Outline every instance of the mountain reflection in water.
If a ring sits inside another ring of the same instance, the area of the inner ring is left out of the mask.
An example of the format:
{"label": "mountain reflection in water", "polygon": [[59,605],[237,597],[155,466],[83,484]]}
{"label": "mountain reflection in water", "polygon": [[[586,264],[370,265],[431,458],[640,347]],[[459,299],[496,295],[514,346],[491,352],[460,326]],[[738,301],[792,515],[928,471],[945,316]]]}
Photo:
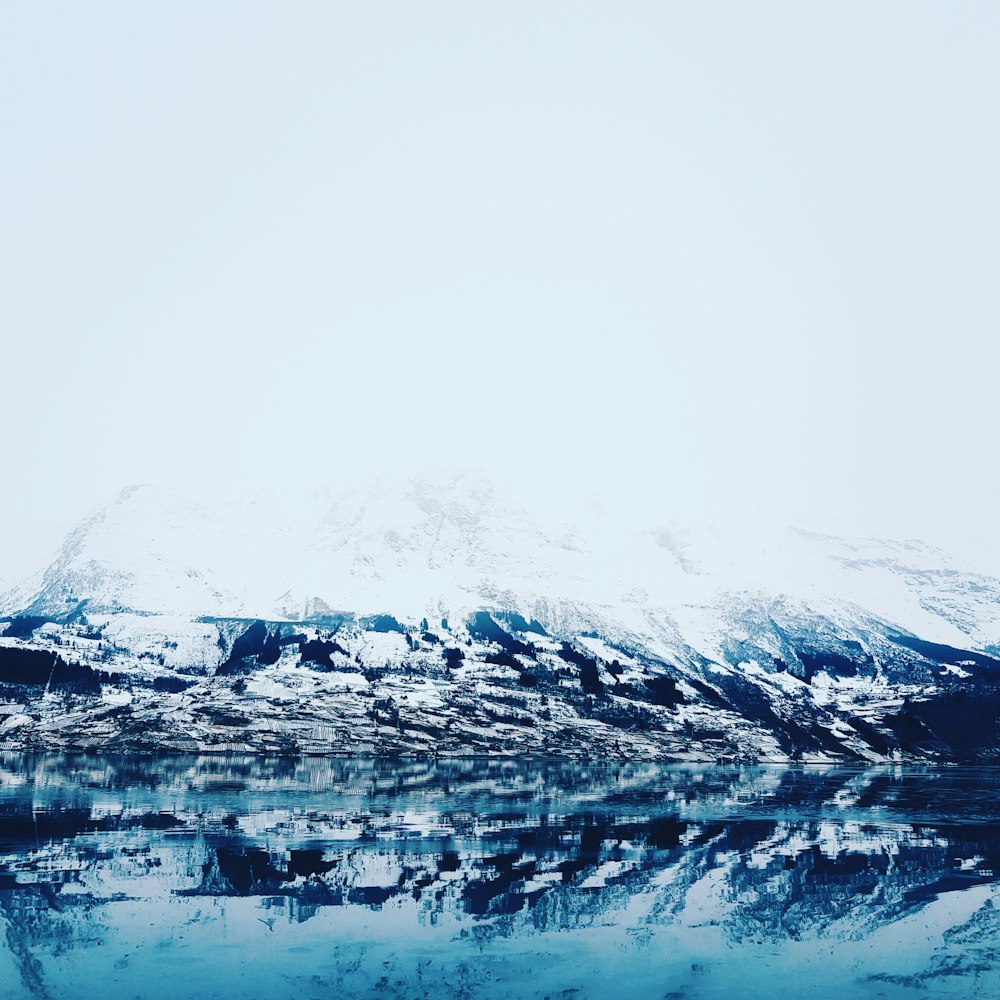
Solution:
{"label": "mountain reflection in water", "polygon": [[935,997],[1000,996],[1000,774],[983,769],[701,766],[556,762],[100,757],[0,754],[0,998],[426,997],[699,998],[792,996]]}

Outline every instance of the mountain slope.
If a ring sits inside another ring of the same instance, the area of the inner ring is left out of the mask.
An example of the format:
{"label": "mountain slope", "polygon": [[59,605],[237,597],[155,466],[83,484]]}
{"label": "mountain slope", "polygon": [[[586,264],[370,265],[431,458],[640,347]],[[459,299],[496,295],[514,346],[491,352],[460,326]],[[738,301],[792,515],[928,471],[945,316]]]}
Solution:
{"label": "mountain slope", "polygon": [[1000,670],[1000,580],[967,571],[922,543],[840,539],[799,530],[634,524],[594,511],[574,525],[539,520],[484,478],[459,471],[443,477],[371,482],[351,491],[311,496],[291,510],[269,494],[211,506],[148,487],[129,489],[75,530],[37,581],[3,596],[0,677],[5,704],[0,741],[10,746],[163,746],[325,752],[364,747],[376,751],[617,753],[655,757],[895,757],[992,758],[997,741]]}

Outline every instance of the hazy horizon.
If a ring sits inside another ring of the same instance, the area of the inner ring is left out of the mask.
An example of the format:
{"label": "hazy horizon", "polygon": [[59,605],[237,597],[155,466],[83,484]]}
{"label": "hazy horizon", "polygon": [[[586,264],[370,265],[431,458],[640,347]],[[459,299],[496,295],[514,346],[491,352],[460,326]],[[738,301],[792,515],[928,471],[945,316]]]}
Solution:
{"label": "hazy horizon", "polygon": [[768,5],[570,4],[173,5],[159,9],[110,4],[11,9],[0,49],[8,152],[0,166],[4,223],[2,319],[7,377],[0,403],[7,488],[0,492],[1,577],[48,557],[59,535],[130,482],[158,482],[197,497],[269,486],[293,492],[399,470],[467,464],[554,509],[593,495],[668,517],[728,515],[742,507],[830,532],[924,539],[1000,574],[1000,540],[995,529],[995,403],[1000,144],[989,124],[999,83],[1000,11],[992,4]]}

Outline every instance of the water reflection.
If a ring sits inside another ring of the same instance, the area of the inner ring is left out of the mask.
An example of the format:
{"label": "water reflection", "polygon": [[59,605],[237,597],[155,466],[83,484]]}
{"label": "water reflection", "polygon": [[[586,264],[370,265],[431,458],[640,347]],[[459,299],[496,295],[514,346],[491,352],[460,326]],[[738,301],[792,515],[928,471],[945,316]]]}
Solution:
{"label": "water reflection", "polygon": [[987,770],[874,768],[681,767],[559,762],[99,758],[0,754],[0,997],[276,997],[379,996],[766,997],[794,979],[794,996],[999,996],[1000,775]]}

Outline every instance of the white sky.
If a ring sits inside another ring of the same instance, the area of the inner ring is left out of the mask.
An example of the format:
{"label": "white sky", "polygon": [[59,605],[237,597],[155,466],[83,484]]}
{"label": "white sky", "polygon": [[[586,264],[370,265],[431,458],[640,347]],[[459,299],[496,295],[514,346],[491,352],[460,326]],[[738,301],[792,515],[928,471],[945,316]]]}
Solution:
{"label": "white sky", "polygon": [[8,4],[0,37],[3,153],[0,159],[0,334],[2,338],[0,548],[8,567],[32,560],[53,526],[70,524],[129,482],[162,482],[194,491],[261,486],[277,474],[308,486],[350,480],[382,468],[464,461],[537,490],[551,506],[584,488],[670,515],[745,504],[830,529],[916,537],[996,558],[998,309],[1000,6],[994,3],[288,3]]}

